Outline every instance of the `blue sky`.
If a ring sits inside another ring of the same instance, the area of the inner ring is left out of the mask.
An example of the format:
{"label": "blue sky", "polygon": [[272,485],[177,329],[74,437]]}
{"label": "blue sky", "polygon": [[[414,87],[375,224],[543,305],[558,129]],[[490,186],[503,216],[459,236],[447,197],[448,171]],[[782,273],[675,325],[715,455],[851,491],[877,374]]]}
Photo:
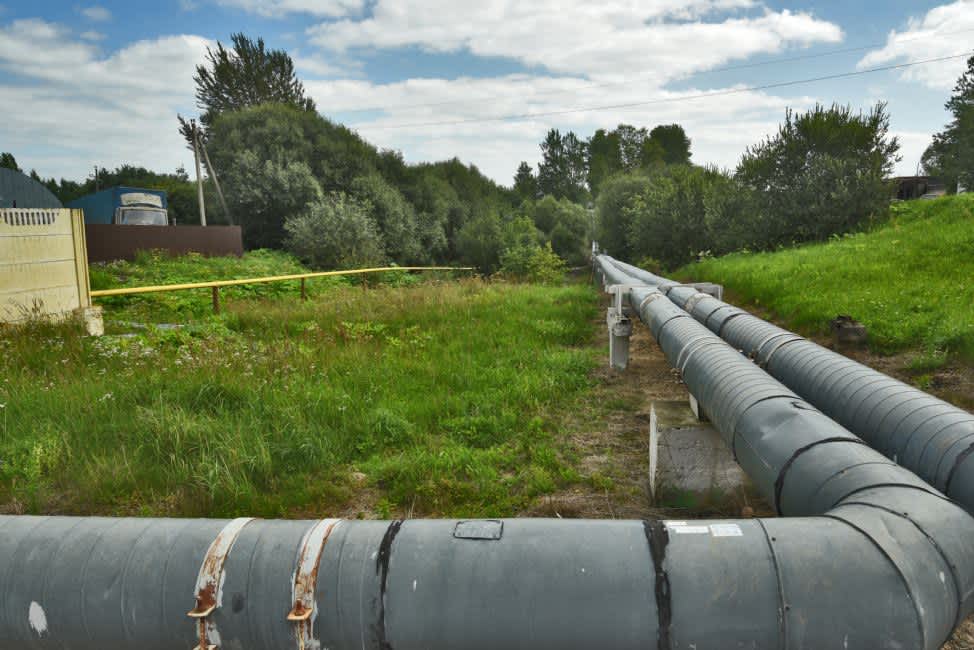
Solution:
{"label": "blue sky", "polygon": [[[399,149],[411,162],[460,156],[500,182],[508,184],[520,160],[537,163],[539,142],[548,128],[571,129],[583,137],[625,121],[642,127],[679,121],[693,140],[694,161],[732,167],[746,147],[772,132],[788,107],[804,109],[818,101],[866,108],[878,101],[889,102],[893,131],[902,141],[901,173],[912,173],[930,137],[948,119],[942,106],[964,65],[963,59],[765,91],[746,91],[748,87],[954,55],[974,49],[974,0],[937,1],[607,0],[482,0],[469,6],[450,0],[177,0],[153,2],[27,2],[0,0],[0,150],[13,151],[21,165],[47,175],[82,178],[94,167],[132,163],[166,171],[192,162],[177,133],[175,115],[194,115],[192,73],[207,47],[237,31],[264,38],[272,46],[288,50],[323,115],[350,125],[377,146]],[[498,116],[573,110],[570,114],[497,121]],[[741,88],[745,91],[706,99],[692,96]],[[584,110],[599,106],[644,103],[626,109]]]}

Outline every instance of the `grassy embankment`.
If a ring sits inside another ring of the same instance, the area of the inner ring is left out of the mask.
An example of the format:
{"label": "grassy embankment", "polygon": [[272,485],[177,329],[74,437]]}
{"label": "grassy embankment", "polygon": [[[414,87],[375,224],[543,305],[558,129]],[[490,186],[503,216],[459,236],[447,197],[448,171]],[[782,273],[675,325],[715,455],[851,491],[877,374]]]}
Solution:
{"label": "grassy embankment", "polygon": [[[302,304],[296,286],[267,285],[228,290],[221,315],[209,314],[209,292],[199,291],[113,299],[107,303],[106,318],[111,335],[98,339],[82,336],[78,327],[42,325],[0,332],[0,503],[6,511],[159,515],[386,516],[396,512],[431,515],[494,516],[513,514],[539,496],[579,479],[554,431],[553,418],[587,391],[597,354],[590,346],[597,298],[587,286],[549,287],[392,278],[365,291],[342,280],[309,281],[312,299]],[[240,260],[151,260],[94,269],[95,287],[148,284],[299,271],[297,263],[275,254],[257,253]],[[166,330],[143,324],[166,320],[190,325]]]}
{"label": "grassy embankment", "polygon": [[830,242],[759,254],[740,253],[692,264],[674,274],[683,279],[701,279],[725,284],[736,300],[762,307],[787,326],[810,335],[827,333],[829,321],[839,314],[849,314],[867,326],[871,347],[884,354],[917,347],[924,353],[915,360],[916,369],[937,367],[952,356],[969,362],[974,356],[974,195],[963,195],[928,201],[915,201],[893,205],[891,219],[870,231],[837,238]]}

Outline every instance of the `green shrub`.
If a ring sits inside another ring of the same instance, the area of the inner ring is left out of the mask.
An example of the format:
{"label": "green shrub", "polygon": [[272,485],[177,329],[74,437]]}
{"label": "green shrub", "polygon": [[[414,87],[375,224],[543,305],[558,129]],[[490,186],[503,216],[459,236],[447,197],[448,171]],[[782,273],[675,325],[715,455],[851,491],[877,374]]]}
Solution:
{"label": "green shrub", "polygon": [[828,108],[818,105],[806,113],[796,114],[789,110],[776,135],[748,149],[737,168],[736,179],[750,191],[754,218],[750,225],[751,239],[763,249],[812,240],[824,240],[833,234],[847,232],[867,224],[872,218],[886,215],[891,195],[889,185],[885,179],[891,175],[899,147],[897,138],[889,136],[889,117],[885,104],[879,103],[867,113],[854,113],[851,108],[834,105]]}
{"label": "green shrub", "polygon": [[342,193],[334,193],[321,200],[311,204],[303,214],[289,219],[285,224],[287,235],[286,245],[289,250],[314,268],[323,269],[340,269],[381,264],[385,258],[381,236],[371,215],[369,205]]}
{"label": "green shrub", "polygon": [[461,253],[463,261],[474,266],[483,274],[487,275],[496,271],[498,267],[503,244],[503,230],[500,218],[495,213],[488,213],[468,221],[460,230],[457,236],[457,247]]}
{"label": "green shrub", "polygon": [[554,252],[550,243],[545,246],[520,247],[506,251],[503,256],[500,272],[502,276],[529,282],[543,284],[556,284],[562,282],[567,272],[567,266],[564,260]]}
{"label": "green shrub", "polygon": [[711,245],[704,219],[704,195],[708,186],[723,179],[723,175],[718,170],[687,166],[669,166],[652,175],[651,182],[629,198],[623,209],[629,223],[628,242],[634,256],[650,256],[658,260],[667,268],[673,268],[690,261],[701,251],[710,249]]}
{"label": "green shrub", "polygon": [[619,174],[608,179],[602,184],[596,204],[596,210],[598,218],[597,239],[601,249],[621,260],[633,259],[637,257],[631,248],[629,239],[631,215],[626,209],[633,197],[647,190],[653,182],[647,173]]}

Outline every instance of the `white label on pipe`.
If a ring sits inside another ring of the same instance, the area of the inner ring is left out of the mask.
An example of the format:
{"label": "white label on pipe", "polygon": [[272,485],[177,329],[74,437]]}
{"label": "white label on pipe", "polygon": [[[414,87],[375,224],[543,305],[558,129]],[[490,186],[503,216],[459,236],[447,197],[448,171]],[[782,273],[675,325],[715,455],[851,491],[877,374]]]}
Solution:
{"label": "white label on pipe", "polygon": [[712,537],[738,537],[743,536],[741,528],[736,524],[713,524],[709,526]]}
{"label": "white label on pipe", "polygon": [[682,534],[706,534],[710,532],[709,528],[706,526],[691,526],[680,526],[672,527],[672,529],[675,533]]}

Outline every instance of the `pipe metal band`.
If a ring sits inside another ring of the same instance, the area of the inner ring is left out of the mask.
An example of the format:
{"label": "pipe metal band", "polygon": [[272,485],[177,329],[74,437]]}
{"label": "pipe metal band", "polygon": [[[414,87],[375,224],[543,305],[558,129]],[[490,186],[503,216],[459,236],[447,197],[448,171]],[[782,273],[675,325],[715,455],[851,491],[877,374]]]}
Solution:
{"label": "pipe metal band", "polygon": [[307,647],[314,647],[313,622],[315,611],[315,593],[321,556],[330,534],[342,520],[338,519],[324,519],[315,523],[307,532],[302,541],[296,568],[292,593],[293,605],[286,619],[297,624],[298,649],[303,650]]}
{"label": "pipe metal band", "polygon": [[254,518],[237,518],[226,524],[210,545],[199,570],[196,585],[196,598],[195,607],[186,614],[190,617],[198,620],[199,630],[199,643],[196,650],[214,650],[218,645],[208,643],[208,639],[219,643],[219,636],[215,627],[206,618],[221,605],[224,576],[224,564],[238,536],[245,526],[254,520]]}
{"label": "pipe metal band", "polygon": [[642,313],[643,308],[655,300],[665,297],[657,291],[649,294],[640,302],[637,308],[637,313]]}
{"label": "pipe metal band", "polygon": [[703,299],[711,296],[708,294],[702,292],[698,292],[689,298],[685,304],[684,303],[683,309],[689,313],[691,313],[695,306]]}
{"label": "pipe metal band", "polygon": [[[755,362],[762,368],[766,368],[774,354],[782,347],[793,342],[805,340],[805,338],[788,332],[778,332],[767,337],[760,342],[755,348],[751,356]],[[777,339],[784,339],[778,341],[765,352],[764,346],[775,341]]]}

